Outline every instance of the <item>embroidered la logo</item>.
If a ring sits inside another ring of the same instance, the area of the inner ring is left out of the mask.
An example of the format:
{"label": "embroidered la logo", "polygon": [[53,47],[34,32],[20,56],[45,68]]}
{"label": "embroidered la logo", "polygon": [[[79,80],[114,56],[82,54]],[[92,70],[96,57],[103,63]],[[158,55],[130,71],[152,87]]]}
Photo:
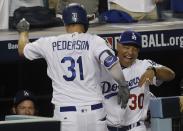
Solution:
{"label": "embroidered la logo", "polygon": [[29,96],[29,93],[25,91],[24,92],[24,96]]}
{"label": "embroidered la logo", "polygon": [[77,14],[78,13],[72,13],[72,20],[75,22],[77,22],[77,17],[78,19]]}
{"label": "embroidered la logo", "polygon": [[132,39],[135,40],[138,38],[136,36],[133,32],[132,34]]}

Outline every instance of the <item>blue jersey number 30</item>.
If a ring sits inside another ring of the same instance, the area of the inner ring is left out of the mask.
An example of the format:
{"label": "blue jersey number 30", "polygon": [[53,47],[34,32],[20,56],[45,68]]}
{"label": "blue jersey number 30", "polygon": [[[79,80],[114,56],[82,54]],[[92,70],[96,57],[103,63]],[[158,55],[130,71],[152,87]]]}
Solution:
{"label": "blue jersey number 30", "polygon": [[61,63],[65,63],[66,61],[70,62],[70,66],[67,68],[69,72],[71,72],[72,75],[71,76],[63,75],[63,78],[67,81],[73,81],[76,77],[76,73],[75,66],[79,65],[77,66],[79,66],[80,80],[84,80],[83,71],[82,58],[80,55],[76,61],[71,57],[64,57],[61,61]]}

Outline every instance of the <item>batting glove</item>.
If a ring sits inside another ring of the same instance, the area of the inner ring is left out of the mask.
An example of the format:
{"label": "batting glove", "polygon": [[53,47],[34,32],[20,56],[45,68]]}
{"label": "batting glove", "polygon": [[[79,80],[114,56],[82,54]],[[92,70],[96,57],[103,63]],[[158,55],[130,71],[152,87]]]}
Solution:
{"label": "batting glove", "polygon": [[20,20],[16,27],[18,32],[25,32],[29,31],[30,24],[27,20],[26,22],[26,19],[24,18]]}
{"label": "batting glove", "polygon": [[121,106],[121,108],[126,108],[129,98],[130,94],[130,90],[129,90],[127,82],[125,83],[123,84],[125,85],[119,85],[118,98],[118,104],[122,105]]}

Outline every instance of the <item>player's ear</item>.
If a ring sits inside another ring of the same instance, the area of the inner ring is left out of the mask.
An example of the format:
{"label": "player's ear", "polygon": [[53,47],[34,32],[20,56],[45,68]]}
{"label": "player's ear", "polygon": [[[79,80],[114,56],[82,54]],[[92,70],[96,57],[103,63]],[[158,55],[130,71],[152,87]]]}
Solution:
{"label": "player's ear", "polygon": [[39,114],[39,112],[37,108],[36,107],[34,114],[36,116],[40,115]]}

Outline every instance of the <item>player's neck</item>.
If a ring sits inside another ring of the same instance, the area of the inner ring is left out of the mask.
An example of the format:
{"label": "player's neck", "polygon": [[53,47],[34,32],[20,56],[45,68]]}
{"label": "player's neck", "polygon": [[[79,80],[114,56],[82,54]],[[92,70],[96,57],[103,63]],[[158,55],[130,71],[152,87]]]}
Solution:
{"label": "player's neck", "polygon": [[122,69],[128,68],[122,65],[121,66]]}
{"label": "player's neck", "polygon": [[85,31],[84,26],[80,24],[70,24],[72,25],[67,25],[66,27],[66,31],[69,33],[75,33],[73,32],[84,33]]}

